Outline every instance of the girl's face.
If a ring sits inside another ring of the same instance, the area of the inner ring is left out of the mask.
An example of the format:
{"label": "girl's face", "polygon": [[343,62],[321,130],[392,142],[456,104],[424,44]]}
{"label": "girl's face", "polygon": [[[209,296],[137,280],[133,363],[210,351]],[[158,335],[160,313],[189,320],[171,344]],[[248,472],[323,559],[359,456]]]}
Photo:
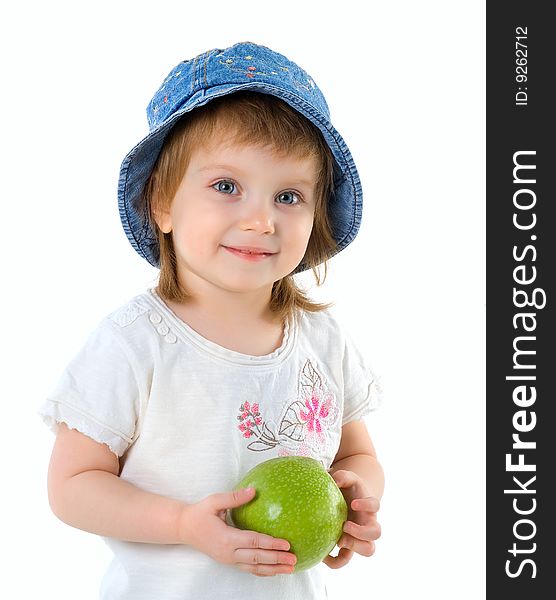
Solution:
{"label": "girl's face", "polygon": [[301,159],[278,156],[270,150],[255,146],[219,145],[210,149],[200,148],[193,152],[187,169],[169,210],[159,215],[157,221],[163,232],[172,232],[180,281],[188,292],[195,295],[195,289],[207,289],[206,284],[230,291],[243,292],[271,290],[273,283],[292,272],[301,261],[305,253],[312,228],[316,200],[314,194],[317,164],[314,158]]}

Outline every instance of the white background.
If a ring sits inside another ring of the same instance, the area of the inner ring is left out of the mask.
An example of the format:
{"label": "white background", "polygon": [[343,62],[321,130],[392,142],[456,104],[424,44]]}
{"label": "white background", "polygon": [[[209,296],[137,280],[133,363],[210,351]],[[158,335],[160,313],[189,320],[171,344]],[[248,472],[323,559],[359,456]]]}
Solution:
{"label": "white background", "polygon": [[326,96],[335,125],[349,145],[359,169],[364,189],[364,220],[357,241],[332,261],[328,281],[314,296],[335,301],[335,311],[380,376],[385,393],[383,408],[366,419],[386,474],[386,489],[380,513],[383,535],[372,558],[356,556],[346,568],[327,572],[330,598],[363,597],[385,600],[407,598],[466,600],[484,597],[485,563],[484,381],[485,275],[484,269],[485,143],[485,9],[482,2],[377,2],[188,2],[20,2],[3,11],[1,40],[2,120],[2,337],[3,425],[1,438],[3,563],[0,596],[14,598],[94,599],[109,554],[100,538],[65,526],[50,513],[46,493],[46,474],[53,437],[35,413],[69,360],[101,317],[155,282],[156,272],[133,251],[122,231],[116,205],[116,185],[121,159],[148,132],[144,108],[172,66],[203,51],[247,40],[268,45],[293,59],[310,73]]}

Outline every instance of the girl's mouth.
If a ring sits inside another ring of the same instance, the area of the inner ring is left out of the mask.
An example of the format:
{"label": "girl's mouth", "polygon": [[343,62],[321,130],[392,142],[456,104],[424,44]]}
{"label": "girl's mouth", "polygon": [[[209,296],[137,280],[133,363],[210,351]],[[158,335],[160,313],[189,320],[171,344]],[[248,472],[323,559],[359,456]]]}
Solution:
{"label": "girl's mouth", "polygon": [[237,247],[233,247],[223,246],[227,251],[245,260],[252,261],[258,261],[263,260],[270,257],[276,253],[270,251],[263,248],[251,247],[245,247],[241,246]]}

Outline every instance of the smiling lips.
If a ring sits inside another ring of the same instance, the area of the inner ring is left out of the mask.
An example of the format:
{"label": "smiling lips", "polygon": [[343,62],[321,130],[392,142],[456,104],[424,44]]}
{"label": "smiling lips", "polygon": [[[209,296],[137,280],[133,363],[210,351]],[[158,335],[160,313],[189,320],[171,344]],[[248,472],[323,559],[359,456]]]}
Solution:
{"label": "smiling lips", "polygon": [[258,261],[263,260],[275,254],[275,253],[263,248],[255,247],[239,246],[233,247],[223,246],[227,251],[245,260],[252,261]]}

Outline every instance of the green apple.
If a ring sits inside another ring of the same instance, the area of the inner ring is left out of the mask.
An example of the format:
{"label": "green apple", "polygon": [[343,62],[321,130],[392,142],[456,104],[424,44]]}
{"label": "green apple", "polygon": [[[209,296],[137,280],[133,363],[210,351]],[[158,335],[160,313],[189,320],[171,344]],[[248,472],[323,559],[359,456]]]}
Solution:
{"label": "green apple", "polygon": [[271,459],[261,463],[248,472],[234,489],[254,487],[256,491],[255,497],[249,502],[230,511],[231,520],[236,527],[267,534],[277,538],[286,539],[290,544],[290,551],[297,556],[295,571],[300,571],[311,567],[322,561],[335,546],[342,533],[348,510],[344,497],[333,479],[320,463],[313,458],[298,456],[288,456]]}

